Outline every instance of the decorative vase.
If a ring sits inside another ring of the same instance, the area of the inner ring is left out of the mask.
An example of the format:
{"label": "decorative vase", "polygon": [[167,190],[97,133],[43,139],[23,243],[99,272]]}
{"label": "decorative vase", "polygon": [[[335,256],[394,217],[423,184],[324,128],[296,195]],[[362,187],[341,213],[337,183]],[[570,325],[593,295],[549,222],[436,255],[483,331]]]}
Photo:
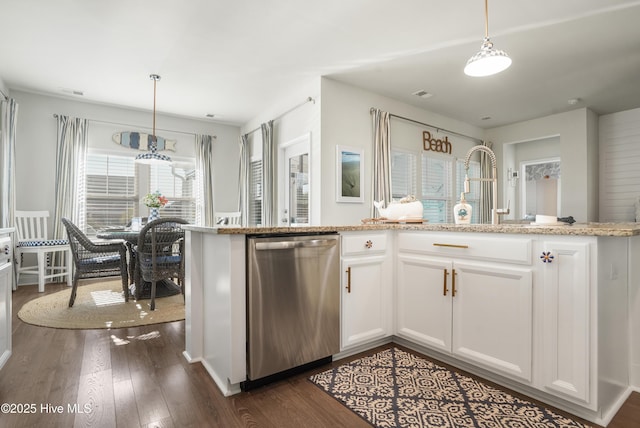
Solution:
{"label": "decorative vase", "polygon": [[150,207],[149,217],[148,218],[148,222],[150,222],[159,218],[159,209],[154,207]]}

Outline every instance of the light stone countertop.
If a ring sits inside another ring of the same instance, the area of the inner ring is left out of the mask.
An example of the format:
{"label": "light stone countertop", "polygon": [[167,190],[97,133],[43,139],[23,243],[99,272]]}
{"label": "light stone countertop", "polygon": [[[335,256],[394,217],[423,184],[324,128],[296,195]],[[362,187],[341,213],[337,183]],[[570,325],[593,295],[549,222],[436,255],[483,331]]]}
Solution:
{"label": "light stone countertop", "polygon": [[372,224],[329,226],[287,227],[208,227],[192,225],[182,226],[186,230],[206,233],[221,234],[241,234],[245,235],[264,234],[279,234],[362,231],[395,230],[442,232],[461,232],[484,233],[557,235],[582,236],[603,236],[626,237],[640,235],[640,223],[575,223],[571,225],[548,226],[514,223],[508,223],[497,225],[476,224],[468,225],[425,223],[420,224],[410,223],[405,224],[391,223]]}

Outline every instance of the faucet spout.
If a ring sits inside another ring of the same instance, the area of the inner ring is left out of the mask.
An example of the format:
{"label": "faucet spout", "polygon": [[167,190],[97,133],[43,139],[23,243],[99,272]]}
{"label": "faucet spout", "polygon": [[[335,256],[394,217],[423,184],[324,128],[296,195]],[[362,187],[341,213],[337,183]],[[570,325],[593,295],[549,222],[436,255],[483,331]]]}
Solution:
{"label": "faucet spout", "polygon": [[[465,194],[470,192],[470,181],[492,182],[492,205],[491,214],[492,224],[496,225],[499,224],[499,214],[508,214],[509,210],[499,209],[497,207],[497,160],[495,154],[488,146],[482,145],[476,145],[469,150],[465,158],[464,163],[466,174],[465,173],[464,190]],[[492,167],[491,176],[488,178],[469,178],[468,175],[469,165],[471,157],[477,151],[485,152],[489,156]]]}

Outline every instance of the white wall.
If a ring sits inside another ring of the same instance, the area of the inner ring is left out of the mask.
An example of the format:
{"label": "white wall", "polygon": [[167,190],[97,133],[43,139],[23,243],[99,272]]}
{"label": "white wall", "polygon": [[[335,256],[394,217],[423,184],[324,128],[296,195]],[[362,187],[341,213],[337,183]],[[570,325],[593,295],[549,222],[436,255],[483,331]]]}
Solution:
{"label": "white wall", "polygon": [[[598,195],[597,116],[588,109],[583,108],[563,113],[487,130],[484,138],[494,143],[494,150],[499,160],[503,160],[503,145],[547,138],[553,136],[559,136],[560,142],[560,154],[562,166],[561,200],[561,211],[563,216],[572,216],[579,222],[598,221]],[[503,177],[506,172],[506,168],[502,167],[499,172]]]}
{"label": "white wall", "polygon": [[[310,225],[319,225],[324,223],[321,217],[321,202],[320,198],[323,179],[322,173],[323,167],[321,152],[320,79],[315,77],[299,87],[293,87],[274,101],[268,109],[262,112],[241,127],[241,134],[249,133],[249,142],[252,148],[252,156],[260,157],[262,140],[259,128],[262,123],[274,120],[273,136],[274,140],[274,146],[279,147],[304,135],[310,134]],[[308,97],[313,98],[312,102],[306,102]],[[277,220],[281,219],[282,215],[278,215]]]}
{"label": "white wall", "polygon": [[600,220],[608,222],[640,221],[640,218],[636,219],[635,204],[640,195],[640,170],[638,166],[640,159],[640,108],[602,116],[599,118],[600,128],[600,143],[599,147],[601,176],[600,185]]}
{"label": "white wall", "polygon": [[[322,151],[323,167],[322,190],[322,216],[323,224],[332,225],[347,225],[360,224],[361,220],[372,216],[372,150],[373,142],[372,119],[370,108],[374,107],[393,114],[405,117],[476,138],[482,138],[482,130],[468,124],[408,105],[398,101],[326,78],[322,78]],[[357,147],[364,149],[364,203],[336,203],[336,145]],[[391,147],[400,147],[422,151],[422,131],[432,129],[415,125],[396,119],[391,119]],[[449,136],[453,146],[453,154],[458,157],[464,157],[469,148],[476,144],[470,140]]]}
{"label": "white wall", "polygon": [[541,160],[560,157],[560,141],[559,136],[555,136],[538,140],[509,144],[504,144],[502,148],[502,167],[499,171],[499,177],[500,181],[503,186],[503,198],[510,202],[511,212],[505,219],[520,220],[524,217],[524,212],[522,208],[521,191],[521,187],[526,178],[521,175],[517,180],[508,181],[507,177],[509,168],[514,172],[520,173],[521,162]]}
{"label": "white wall", "polygon": [[[16,207],[21,210],[48,210],[53,214],[55,207],[54,185],[55,181],[56,137],[56,121],[53,115],[58,114],[89,119],[89,142],[90,146],[122,153],[131,151],[113,143],[111,137],[113,133],[126,130],[146,132],[151,132],[152,112],[126,109],[12,90],[11,95],[19,103],[16,144]],[[194,133],[217,135],[214,145],[214,181],[223,185],[215,185],[214,205],[216,209],[223,210],[237,207],[238,190],[237,179],[239,152],[237,143],[239,134],[239,127],[157,114],[156,121],[156,134],[171,139],[177,140],[177,153],[167,152],[173,157],[194,157]],[[123,126],[101,123],[102,121],[123,124]]]}

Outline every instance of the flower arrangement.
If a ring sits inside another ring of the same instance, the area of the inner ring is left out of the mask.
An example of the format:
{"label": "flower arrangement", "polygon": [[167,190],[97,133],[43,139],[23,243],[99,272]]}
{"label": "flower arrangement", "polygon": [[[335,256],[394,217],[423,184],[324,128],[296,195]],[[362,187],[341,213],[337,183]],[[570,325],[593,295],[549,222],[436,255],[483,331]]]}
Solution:
{"label": "flower arrangement", "polygon": [[164,196],[161,195],[159,191],[155,191],[146,195],[143,199],[143,203],[148,207],[153,208],[159,208],[163,207],[168,203],[168,199]]}

